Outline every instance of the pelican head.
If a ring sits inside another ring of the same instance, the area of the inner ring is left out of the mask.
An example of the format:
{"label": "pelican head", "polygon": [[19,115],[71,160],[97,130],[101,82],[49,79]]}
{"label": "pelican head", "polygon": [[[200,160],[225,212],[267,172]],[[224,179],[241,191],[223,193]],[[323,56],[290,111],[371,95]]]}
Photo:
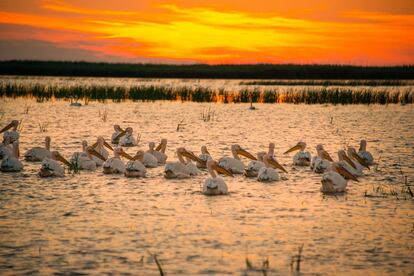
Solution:
{"label": "pelican head", "polygon": [[322,144],[318,144],[316,147],[316,149],[319,153],[319,151],[324,150],[324,148]]}
{"label": "pelican head", "polygon": [[83,145],[85,148],[88,154],[92,155],[102,160],[102,161],[106,161],[106,158],[98,152],[92,147],[91,146],[87,146],[87,143],[83,144]]}
{"label": "pelican head", "polygon": [[193,161],[202,163],[205,162],[196,156],[192,152],[187,150],[183,147],[181,147],[177,149],[177,155],[180,159],[180,156],[183,156]]}
{"label": "pelican head", "polygon": [[52,151],[51,154],[51,158],[57,161],[59,161],[68,166],[69,167],[71,167],[71,163],[66,160],[58,151]]}
{"label": "pelican head", "polygon": [[263,156],[263,160],[266,165],[270,165],[272,167],[276,169],[276,168],[283,171],[283,172],[287,173],[287,172],[283,166],[276,161],[273,157],[274,156],[268,155],[270,154],[266,154]]}
{"label": "pelican head", "polygon": [[[209,171],[211,171],[213,170],[220,174],[223,174],[232,177],[234,176],[231,172],[218,164],[218,162],[212,159],[211,159],[207,161],[207,167]],[[215,187],[210,187],[213,188]]]}
{"label": "pelican head", "polygon": [[0,133],[2,133],[10,129],[10,128],[14,128],[14,131],[16,131],[19,124],[19,121],[18,120],[14,120],[12,121],[2,129],[1,128]]}
{"label": "pelican head", "polygon": [[133,132],[133,128],[129,127],[128,127],[125,129],[125,133],[129,135],[132,135]]}
{"label": "pelican head", "polygon": [[144,151],[140,150],[138,150],[135,156],[134,156],[132,160],[137,160],[142,162],[144,157],[144,153],[145,155]]}
{"label": "pelican head", "polygon": [[82,143],[82,147],[85,152],[88,146],[88,144],[86,140],[83,140]]}
{"label": "pelican head", "polygon": [[363,139],[360,141],[360,146],[359,151],[366,151],[367,141]]}
{"label": "pelican head", "polygon": [[112,151],[114,150],[105,140],[102,136],[98,136],[97,141],[97,142],[91,147],[96,148],[98,145],[100,149],[101,148],[104,146],[108,148],[108,149]]}
{"label": "pelican head", "polygon": [[306,143],[304,142],[298,142],[295,146],[291,148],[283,154],[287,154],[294,151],[299,150],[304,151],[306,147]]}
{"label": "pelican head", "polygon": [[155,143],[153,142],[149,142],[149,150],[152,151],[153,151],[155,147]]}
{"label": "pelican head", "polygon": [[260,152],[258,153],[257,154],[257,160],[263,162],[263,159],[266,154],[265,152]]}
{"label": "pelican head", "polygon": [[363,166],[368,169],[370,169],[370,168],[367,162],[357,154],[356,149],[352,147],[348,147],[347,150],[348,156],[354,159]]}
{"label": "pelican head", "polygon": [[241,155],[252,160],[258,160],[252,154],[243,149],[240,145],[236,144],[235,144],[231,146],[231,148],[232,152],[238,154],[236,155]]}
{"label": "pelican head", "polygon": [[164,148],[162,147],[166,147],[167,143],[167,139],[163,138],[160,143],[155,149],[156,151],[160,151]]}
{"label": "pelican head", "polygon": [[120,126],[121,125],[116,124],[115,126],[114,124],[114,130],[117,132],[122,132],[123,131]]}
{"label": "pelican head", "polygon": [[353,181],[359,182],[357,178],[340,164],[341,163],[333,162],[331,165],[331,170],[338,173],[344,177],[350,179],[355,180]]}
{"label": "pelican head", "polygon": [[338,158],[340,161],[344,161],[354,168],[355,169],[357,169],[355,165],[351,159],[347,156],[344,150],[340,150],[339,152],[338,150]]}
{"label": "pelican head", "polygon": [[208,151],[206,146],[204,144],[201,148],[201,153],[204,154],[210,154]]}
{"label": "pelican head", "polygon": [[131,156],[122,149],[122,147],[116,147],[114,150],[114,154],[115,158],[119,158],[121,156],[129,160],[133,160],[133,157]]}

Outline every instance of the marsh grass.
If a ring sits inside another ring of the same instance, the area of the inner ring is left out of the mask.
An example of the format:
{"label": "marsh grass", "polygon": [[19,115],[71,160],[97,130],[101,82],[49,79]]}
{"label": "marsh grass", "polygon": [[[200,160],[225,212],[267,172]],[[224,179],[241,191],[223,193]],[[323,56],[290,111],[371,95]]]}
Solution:
{"label": "marsh grass", "polygon": [[244,81],[240,82],[240,85],[253,85],[276,86],[409,86],[413,85],[413,82],[408,80],[259,80],[255,81]]}
{"label": "marsh grass", "polygon": [[245,261],[246,266],[246,270],[251,271],[257,272],[261,272],[264,276],[266,276],[270,269],[270,263],[268,258],[264,259],[263,261],[258,264],[260,265],[254,265],[252,261],[246,256]]}
{"label": "marsh grass", "polygon": [[103,122],[107,122],[108,114],[107,110],[105,108],[105,110],[101,112],[101,110],[99,110],[99,116],[102,121]]}
{"label": "marsh grass", "polygon": [[201,119],[205,122],[214,121],[215,113],[215,111],[210,109],[212,108],[210,106],[207,110],[207,108],[203,110],[203,112],[201,114]]}
{"label": "marsh grass", "polygon": [[295,255],[291,257],[291,262],[290,264],[292,270],[293,268],[296,272],[300,272],[300,268],[302,260],[302,256],[304,244],[301,244],[298,248],[298,253]]}
{"label": "marsh grass", "polygon": [[46,122],[42,123],[40,123],[38,124],[39,128],[39,131],[42,133],[44,133],[48,131],[47,129],[48,127],[48,123]]}
{"label": "marsh grass", "polygon": [[162,276],[166,275],[163,269],[161,261],[159,260],[156,254],[152,254],[149,250],[148,252],[151,257],[152,257],[155,262],[157,266],[157,268],[160,274],[160,276]]}

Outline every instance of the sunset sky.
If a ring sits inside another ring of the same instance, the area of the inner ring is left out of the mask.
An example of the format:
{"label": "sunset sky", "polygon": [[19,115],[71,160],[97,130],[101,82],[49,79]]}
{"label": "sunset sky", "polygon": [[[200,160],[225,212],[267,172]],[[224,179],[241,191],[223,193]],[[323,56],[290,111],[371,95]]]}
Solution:
{"label": "sunset sky", "polygon": [[414,64],[414,0],[351,0],[347,1],[317,0],[285,1],[273,0],[203,0],[197,1],[179,0],[0,0],[0,59],[63,60],[105,61],[112,62],[202,63],[216,64],[227,63],[329,63],[368,65],[383,65]]}

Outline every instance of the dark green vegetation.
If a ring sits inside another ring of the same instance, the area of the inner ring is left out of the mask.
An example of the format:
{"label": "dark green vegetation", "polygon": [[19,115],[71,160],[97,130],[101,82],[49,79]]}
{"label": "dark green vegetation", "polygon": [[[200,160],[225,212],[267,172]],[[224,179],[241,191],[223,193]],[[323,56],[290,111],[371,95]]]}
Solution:
{"label": "dark green vegetation", "polygon": [[357,80],[352,80],[277,80],[273,81],[269,80],[245,81],[240,82],[241,85],[247,85],[276,86],[414,86],[414,81],[406,80]]}
{"label": "dark green vegetation", "polygon": [[301,89],[287,89],[282,91],[277,88],[270,88],[262,90],[257,88],[251,89],[244,89],[240,91],[228,91],[223,88],[216,90],[206,87],[197,87],[195,88],[183,86],[141,85],[133,86],[129,88],[124,86],[107,86],[87,85],[69,86],[65,87],[52,85],[36,84],[29,85],[0,82],[0,97],[29,97],[34,98],[39,102],[55,99],[69,99],[84,100],[86,104],[90,100],[104,101],[109,100],[120,102],[127,100],[140,101],[146,101],[165,100],[178,101],[240,103],[241,102],[285,103],[326,104],[381,104],[398,103],[405,104],[414,103],[414,92],[411,87],[395,89],[395,90],[381,88],[361,87],[363,88],[343,87],[309,87]]}
{"label": "dark green vegetation", "polygon": [[203,64],[183,65],[147,64],[105,63],[69,62],[25,61],[2,61],[0,64],[0,75],[22,75],[45,76],[73,76],[118,77],[165,78],[204,78],[227,79],[385,79],[414,79],[414,66],[375,67],[340,65],[297,65],[289,64],[277,65],[267,64],[245,65],[207,65]]}

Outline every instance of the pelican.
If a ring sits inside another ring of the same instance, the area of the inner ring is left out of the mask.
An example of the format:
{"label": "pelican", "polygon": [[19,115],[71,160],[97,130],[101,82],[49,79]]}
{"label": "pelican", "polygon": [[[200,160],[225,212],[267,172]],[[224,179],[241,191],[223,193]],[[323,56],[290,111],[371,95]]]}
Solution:
{"label": "pelican", "polygon": [[[14,120],[11,122],[6,126],[1,129],[0,132],[1,133],[5,132],[3,136],[5,137],[8,136],[10,137],[10,143],[12,143],[17,140],[18,140],[20,136],[18,131],[17,130],[19,125],[19,121],[18,120]],[[6,131],[10,129],[13,128],[11,131]]]}
{"label": "pelican", "polygon": [[17,140],[13,142],[12,147],[12,151],[10,155],[9,155],[4,159],[2,161],[0,165],[0,170],[3,172],[17,172],[22,170],[23,169],[23,165],[21,161],[19,159],[19,141]]}
{"label": "pelican", "polygon": [[154,168],[158,166],[158,159],[150,152],[155,152],[154,147],[155,149],[155,144],[154,142],[150,142],[149,145],[149,150],[145,152],[143,158],[142,162],[145,167],[148,168]]}
{"label": "pelican", "polygon": [[56,151],[52,151],[51,154],[51,158],[45,157],[47,158],[43,159],[39,173],[38,173],[40,177],[63,177],[64,175],[64,168],[58,161],[62,162],[63,163],[69,167],[71,167],[71,165],[60,153]]}
{"label": "pelican", "polygon": [[295,146],[291,148],[283,154],[287,154],[294,151],[299,150],[301,150],[293,156],[293,164],[299,166],[309,166],[310,164],[311,158],[311,154],[308,152],[306,151],[305,153],[306,143],[304,142],[298,142]]}
{"label": "pelican", "polygon": [[133,158],[125,152],[123,150],[121,147],[118,147],[114,149],[114,157],[107,159],[103,165],[103,170],[104,174],[121,174],[125,173],[126,169],[126,167],[124,163],[120,158],[122,156],[130,160],[134,159]]}
{"label": "pelican", "polygon": [[74,166],[81,170],[95,170],[96,168],[96,164],[92,157],[93,155],[103,161],[107,160],[93,148],[92,147],[88,147],[87,142],[88,141],[84,140],[82,142],[82,152],[75,152],[72,156],[70,160],[70,163]]}
{"label": "pelican", "polygon": [[277,168],[285,172],[287,171],[270,155],[266,153],[263,157],[263,160],[264,166],[259,170],[257,178],[258,181],[266,182],[277,181],[279,180],[279,175],[275,168]]}
{"label": "pelican", "polygon": [[[190,178],[191,176],[198,175],[199,171],[195,164],[190,161],[192,160],[198,162],[202,161],[191,152],[180,146],[177,151],[178,162],[166,163],[164,171],[164,177],[168,179],[176,178],[181,179],[186,178]],[[187,158],[185,161],[183,157]]]}
{"label": "pelican", "polygon": [[204,162],[196,162],[196,166],[201,169],[203,169],[207,168],[207,161],[211,159],[213,159],[212,158],[205,145],[204,144],[201,148],[201,153],[198,158]]}
{"label": "pelican", "polygon": [[365,168],[370,169],[370,168],[366,161],[358,155],[354,147],[348,147],[347,150],[347,154],[354,164],[358,173],[362,175],[363,173],[363,169]]}
{"label": "pelican", "polygon": [[51,158],[51,153],[50,149],[51,139],[49,136],[46,136],[45,139],[45,146],[44,148],[40,147],[35,147],[27,151],[24,156],[26,161],[42,161],[45,157]]}
{"label": "pelican", "polygon": [[[274,152],[275,144],[273,143],[269,143],[269,148],[267,153],[263,151],[257,153],[257,160],[253,160],[249,163],[245,169],[244,175],[247,177],[257,177],[258,174],[260,169],[265,166],[264,162],[263,161],[263,157],[267,154],[273,158],[276,162],[276,160],[274,156]],[[287,171],[283,169],[285,173]]]}
{"label": "pelican", "polygon": [[[104,148],[106,147],[110,150],[112,151],[114,150],[105,140],[102,136],[100,136],[97,138],[97,142],[95,142],[92,146],[101,156],[105,158],[105,160],[108,159],[109,155],[108,151]],[[92,156],[92,158],[95,162],[97,166],[102,166],[104,162],[104,161],[99,158],[95,156]]]}
{"label": "pelican", "polygon": [[158,160],[158,164],[163,165],[165,164],[168,157],[167,156],[165,153],[167,145],[167,139],[161,139],[161,141],[159,145],[153,150],[151,154],[153,154],[157,159]]}
{"label": "pelican", "polygon": [[112,134],[111,141],[114,144],[118,144],[119,142],[120,137],[125,134],[125,131],[117,124],[115,125],[114,126],[114,131],[116,131]]}
{"label": "pelican", "polygon": [[360,147],[358,153],[359,156],[365,161],[367,165],[372,165],[374,163],[374,159],[371,153],[366,150],[367,143],[366,140],[361,140],[360,143]]}
{"label": "pelican", "polygon": [[340,150],[339,152],[338,150],[338,157],[339,161],[338,163],[345,169],[355,176],[362,176],[362,170],[358,170],[358,169],[355,164],[346,154],[344,150]]}
{"label": "pelican", "polygon": [[330,156],[328,152],[324,150],[323,145],[319,144],[316,146],[317,156],[313,156],[310,168],[316,173],[321,173],[325,172],[328,168],[330,164],[330,162],[333,162],[333,160]]}
{"label": "pelican", "polygon": [[233,177],[233,174],[229,171],[222,167],[218,165],[218,163],[212,159],[207,160],[207,168],[209,173],[211,177],[206,179],[204,183],[202,193],[205,195],[223,195],[228,194],[228,188],[226,184],[222,178],[216,175],[215,171],[218,173],[220,173]]}
{"label": "pelican", "polygon": [[358,180],[353,174],[343,167],[341,163],[336,162],[332,162],[329,167],[327,172],[322,175],[321,184],[322,182],[321,192],[326,194],[339,193],[345,192],[347,185],[347,180],[345,179],[350,179],[358,182]]}
{"label": "pelican", "polygon": [[0,145],[0,159],[4,159],[9,156],[13,155],[13,146],[10,142],[10,137],[8,136],[6,136],[2,143]]}
{"label": "pelican", "polygon": [[139,150],[136,155],[131,159],[133,160],[128,161],[126,165],[125,174],[126,177],[145,177],[146,175],[146,168],[143,164],[144,156],[145,155],[144,151],[140,150]]}
{"label": "pelican", "polygon": [[137,141],[133,136],[133,129],[130,127],[129,127],[125,129],[124,135],[121,135],[123,136],[119,138],[119,145],[125,147],[133,147],[138,145]]}
{"label": "pelican", "polygon": [[254,156],[239,146],[239,145],[236,144],[231,146],[231,149],[233,157],[223,157],[219,159],[219,165],[224,168],[228,170],[234,174],[243,174],[245,166],[244,165],[240,159],[239,154],[248,158],[252,160],[257,160]]}

